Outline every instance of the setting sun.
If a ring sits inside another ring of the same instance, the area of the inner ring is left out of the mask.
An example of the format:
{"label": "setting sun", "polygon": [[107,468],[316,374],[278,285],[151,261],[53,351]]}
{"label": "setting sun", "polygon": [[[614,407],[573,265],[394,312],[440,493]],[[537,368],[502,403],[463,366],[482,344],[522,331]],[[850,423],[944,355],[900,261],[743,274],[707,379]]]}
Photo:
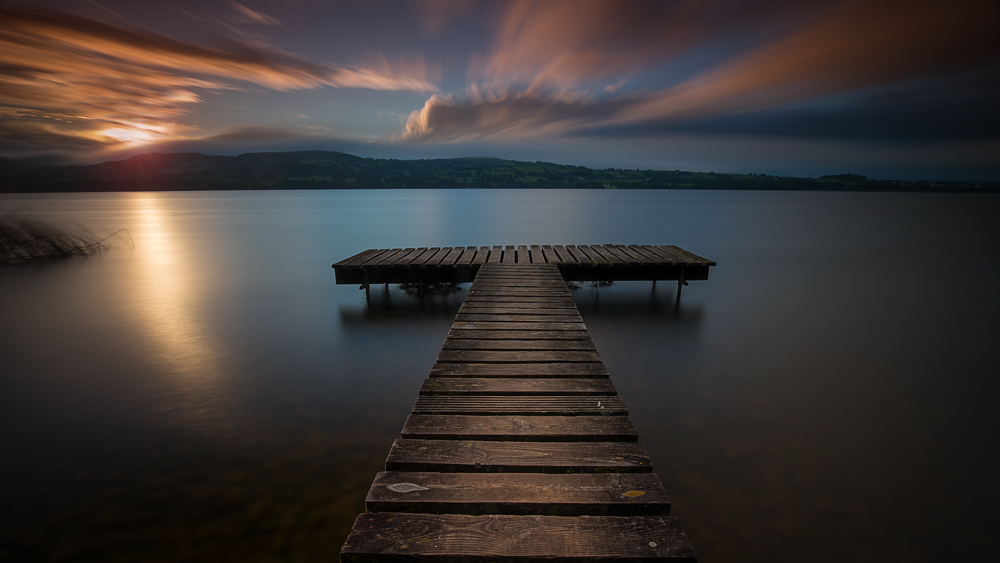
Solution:
{"label": "setting sun", "polygon": [[153,131],[142,129],[137,129],[117,127],[104,130],[100,132],[102,136],[126,143],[135,144],[147,143],[159,139],[160,135]]}

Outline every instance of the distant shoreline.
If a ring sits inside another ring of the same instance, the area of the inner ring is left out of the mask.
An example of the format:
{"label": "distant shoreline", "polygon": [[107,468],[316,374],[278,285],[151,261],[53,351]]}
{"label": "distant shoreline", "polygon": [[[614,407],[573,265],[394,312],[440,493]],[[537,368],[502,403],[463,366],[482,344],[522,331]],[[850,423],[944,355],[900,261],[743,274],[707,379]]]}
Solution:
{"label": "distant shoreline", "polygon": [[364,158],[332,151],[300,151],[277,153],[249,153],[233,157],[204,155],[196,153],[148,153],[120,161],[112,161],[86,166],[58,166],[11,172],[0,178],[0,193],[90,193],[194,191],[262,191],[336,189],[610,189],[875,192],[942,193],[1000,193],[1000,181],[933,181],[877,180],[854,174],[828,175],[814,178],[669,170],[594,169],[538,161],[530,162],[484,157],[408,160]]}

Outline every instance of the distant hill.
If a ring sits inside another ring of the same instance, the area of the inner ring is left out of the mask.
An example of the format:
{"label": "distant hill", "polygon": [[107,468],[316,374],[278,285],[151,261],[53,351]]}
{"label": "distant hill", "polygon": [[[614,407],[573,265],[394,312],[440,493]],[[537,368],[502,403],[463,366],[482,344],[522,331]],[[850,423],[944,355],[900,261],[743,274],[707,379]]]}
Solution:
{"label": "distant hill", "polygon": [[611,169],[599,170],[542,162],[524,162],[485,157],[407,160],[364,158],[327,150],[271,153],[249,153],[237,156],[212,156],[195,153],[149,153],[122,160],[86,166],[51,166],[29,169],[8,166],[8,174],[0,178],[0,193],[228,190],[342,189],[373,188],[519,188],[676,189],[874,191],[977,192],[1000,192],[1000,182],[923,182],[876,180],[853,174],[847,174],[808,178],[783,177],[752,174],[725,174],[673,171]]}

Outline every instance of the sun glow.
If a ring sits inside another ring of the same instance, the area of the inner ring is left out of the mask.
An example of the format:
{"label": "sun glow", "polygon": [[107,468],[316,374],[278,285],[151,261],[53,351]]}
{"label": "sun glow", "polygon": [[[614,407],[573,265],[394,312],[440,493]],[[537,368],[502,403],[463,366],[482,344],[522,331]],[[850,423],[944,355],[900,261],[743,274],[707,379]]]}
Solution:
{"label": "sun glow", "polygon": [[116,127],[103,130],[100,133],[102,136],[122,142],[133,144],[144,144],[158,139],[162,136],[159,132],[146,129]]}

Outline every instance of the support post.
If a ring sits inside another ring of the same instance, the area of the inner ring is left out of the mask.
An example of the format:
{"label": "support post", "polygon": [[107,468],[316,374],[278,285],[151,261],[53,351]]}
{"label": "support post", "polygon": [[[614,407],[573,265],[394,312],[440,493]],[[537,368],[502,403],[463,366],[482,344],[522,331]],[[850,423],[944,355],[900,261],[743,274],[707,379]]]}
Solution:
{"label": "support post", "polygon": [[369,275],[367,271],[365,271],[364,276],[364,282],[362,287],[365,291],[366,297],[366,301],[369,309],[371,308],[370,285],[370,280]]}
{"label": "support post", "polygon": [[680,299],[681,297],[682,287],[688,285],[688,282],[684,278],[684,270],[682,266],[678,279],[678,283],[676,301],[675,305],[679,305]]}

